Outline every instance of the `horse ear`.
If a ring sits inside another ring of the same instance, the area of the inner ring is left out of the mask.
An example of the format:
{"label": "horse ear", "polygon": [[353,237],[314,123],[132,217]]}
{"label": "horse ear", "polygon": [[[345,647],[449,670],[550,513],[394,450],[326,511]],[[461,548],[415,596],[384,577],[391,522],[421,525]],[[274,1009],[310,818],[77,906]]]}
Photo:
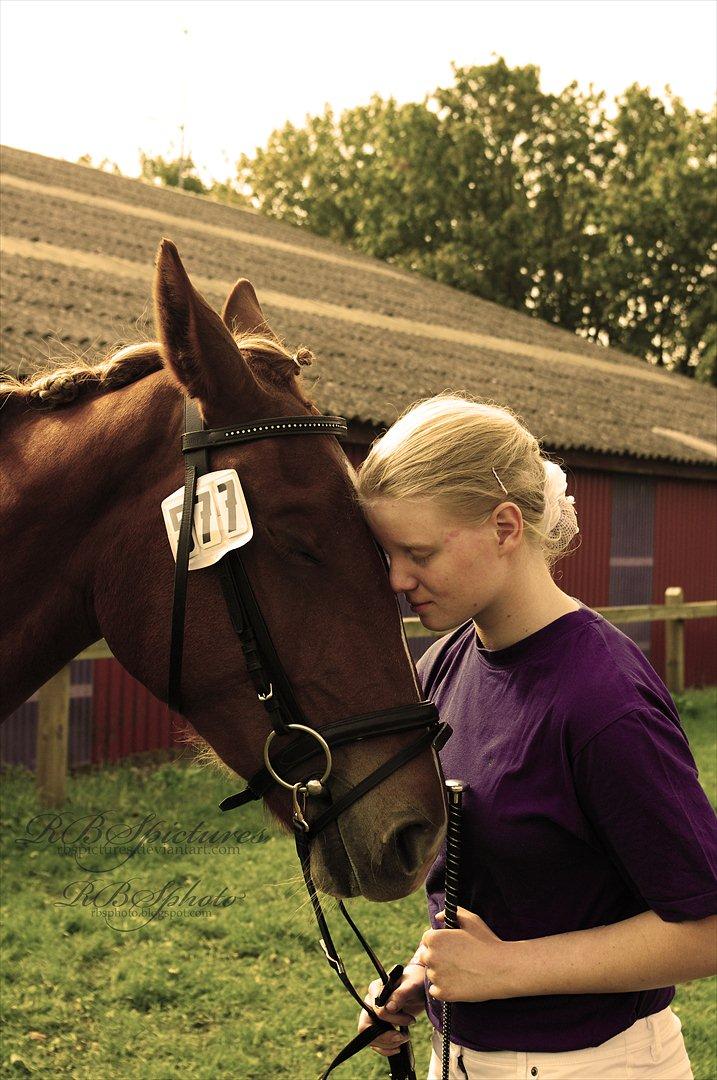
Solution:
{"label": "horse ear", "polygon": [[232,334],[254,333],[263,335],[278,343],[278,338],[265,319],[254,289],[251,283],[243,278],[238,280],[232,289],[224,305],[221,318]]}
{"label": "horse ear", "polygon": [[239,396],[247,404],[247,398],[260,397],[261,391],[229,332],[219,316],[192,284],[183,265],[176,247],[170,240],[163,238],[157,256],[153,291],[155,322],[165,364],[190,396],[205,404]]}

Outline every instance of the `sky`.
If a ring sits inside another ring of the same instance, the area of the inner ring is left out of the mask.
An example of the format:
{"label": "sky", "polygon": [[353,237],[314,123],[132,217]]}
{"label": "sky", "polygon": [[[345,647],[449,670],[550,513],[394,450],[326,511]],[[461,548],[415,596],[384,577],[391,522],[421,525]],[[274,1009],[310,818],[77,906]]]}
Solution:
{"label": "sky", "polygon": [[241,152],[250,154],[288,121],[301,126],[306,116],[320,113],[328,102],[337,111],[367,102],[373,93],[403,102],[420,101],[438,86],[452,84],[451,61],[461,66],[487,64],[500,55],[511,66],[534,64],[541,69],[541,89],[557,93],[571,82],[606,91],[608,103],[635,81],[662,96],[666,85],[692,109],[711,109],[717,84],[717,4],[709,0],[212,0],[0,0],[0,141],[8,145],[74,161],[83,154],[116,162],[126,175],[139,174],[139,151],[177,158],[183,141],[204,179],[228,179]]}

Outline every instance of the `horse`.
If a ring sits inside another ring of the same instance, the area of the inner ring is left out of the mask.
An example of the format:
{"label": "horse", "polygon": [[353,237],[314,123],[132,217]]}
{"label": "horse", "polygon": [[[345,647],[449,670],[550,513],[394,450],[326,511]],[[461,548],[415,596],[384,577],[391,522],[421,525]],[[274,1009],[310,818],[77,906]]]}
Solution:
{"label": "horse", "polygon": [[[103,636],[124,668],[160,699],[166,701],[174,561],[159,505],[185,481],[180,443],[186,398],[195,402],[206,428],[319,412],[302,388],[301,369],[312,357],[305,348],[292,355],[266,321],[251,282],[239,279],[219,315],[192,284],[174,244],[164,239],[156,257],[153,290],[156,339],[114,351],[103,363],[50,370],[25,381],[1,382],[0,563],[3,568],[4,617],[0,631],[0,718],[12,711],[82,650]],[[254,537],[242,549],[242,560],[301,709],[318,731],[337,719],[417,703],[421,695],[384,565],[355,499],[351,466],[332,434],[312,433],[293,439],[268,439],[212,450],[212,469],[237,469],[251,516]],[[445,801],[436,749],[428,746],[344,811],[311,844],[311,872],[320,891],[340,898],[361,895],[379,902],[403,897],[419,887],[436,855],[445,829]],[[269,724],[242,659],[214,567],[189,573],[181,715],[228,769],[246,778],[260,767]],[[335,749],[329,791],[337,799],[410,743],[411,733],[392,732]],[[267,807],[281,825],[290,828],[291,801],[287,791],[275,787],[264,795]]]}

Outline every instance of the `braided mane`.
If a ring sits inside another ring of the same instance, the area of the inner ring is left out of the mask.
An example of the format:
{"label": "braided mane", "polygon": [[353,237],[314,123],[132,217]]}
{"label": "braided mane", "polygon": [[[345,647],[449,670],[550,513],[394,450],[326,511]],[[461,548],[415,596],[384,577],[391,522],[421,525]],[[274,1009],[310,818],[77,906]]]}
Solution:
{"label": "braided mane", "polygon": [[[82,358],[59,361],[23,380],[6,374],[0,375],[0,417],[3,406],[16,402],[37,410],[56,410],[92,393],[105,394],[139,380],[163,368],[160,342],[146,341],[124,346],[96,364],[89,364]],[[258,379],[263,382],[286,388],[288,384],[303,403],[309,405],[310,401],[300,392],[296,379],[302,366],[311,364],[314,358],[310,350],[301,347],[293,355],[279,342],[262,334],[249,333],[235,336],[237,345]]]}
{"label": "braided mane", "polygon": [[31,375],[28,379],[24,380],[5,375],[0,379],[0,406],[15,400],[33,408],[50,410],[62,407],[91,392],[106,393],[132,383],[161,368],[162,362],[159,342],[143,342],[127,345],[96,364],[89,364],[82,358],[60,361]]}

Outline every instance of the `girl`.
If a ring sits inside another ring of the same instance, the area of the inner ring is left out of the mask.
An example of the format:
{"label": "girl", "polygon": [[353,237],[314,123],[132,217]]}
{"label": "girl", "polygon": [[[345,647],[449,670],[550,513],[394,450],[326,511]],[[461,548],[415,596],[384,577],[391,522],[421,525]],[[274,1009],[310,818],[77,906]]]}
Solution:
{"label": "girl", "polygon": [[[579,528],[563,470],[543,457],[538,443],[510,410],[444,394],[413,407],[373,446],[356,480],[357,494],[373,532],[389,558],[391,582],[429,630],[452,632],[435,643],[417,664],[423,689],[455,731],[440,753],[445,776],[465,780],[459,930],[440,930],[445,852],[432,865],[426,883],[431,929],[425,932],[399,986],[379,1015],[405,1025],[425,1008],[435,1030],[429,1078],[440,1077],[440,1002],[454,1000],[450,1076],[595,1080],[634,1077],[686,1080],[692,1075],[677,1017],[670,1008],[675,983],[707,976],[716,969],[717,821],[698,781],[695,765],[669,692],[635,644],[593,610],[561,591],[550,568],[569,548]],[[403,1036],[389,1032],[373,1044],[380,1053],[395,1051]],[[372,1001],[381,985],[373,983],[367,999]]]}

